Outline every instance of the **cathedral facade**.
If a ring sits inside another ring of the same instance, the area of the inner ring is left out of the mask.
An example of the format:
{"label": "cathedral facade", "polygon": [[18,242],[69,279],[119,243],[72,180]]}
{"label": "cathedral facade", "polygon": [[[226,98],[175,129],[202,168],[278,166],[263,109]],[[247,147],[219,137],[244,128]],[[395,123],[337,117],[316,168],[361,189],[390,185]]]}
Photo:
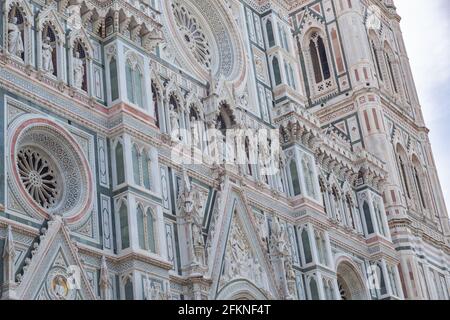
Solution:
{"label": "cathedral facade", "polygon": [[400,18],[391,0],[4,0],[0,12],[0,299],[87,300],[213,300],[217,299],[354,300],[450,299],[450,222],[400,28]]}

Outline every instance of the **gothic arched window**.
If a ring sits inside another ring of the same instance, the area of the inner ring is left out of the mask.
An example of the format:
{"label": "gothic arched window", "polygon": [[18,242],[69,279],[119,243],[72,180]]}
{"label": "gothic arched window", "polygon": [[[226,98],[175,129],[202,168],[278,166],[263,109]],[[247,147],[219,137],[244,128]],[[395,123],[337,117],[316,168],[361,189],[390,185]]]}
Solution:
{"label": "gothic arched window", "polygon": [[128,100],[132,103],[137,105],[142,108],[144,108],[143,89],[143,75],[141,70],[137,63],[138,62],[133,62],[127,59],[126,70],[126,76],[127,94]]}
{"label": "gothic arched window", "polygon": [[377,264],[377,268],[379,271],[379,278],[380,294],[382,295],[386,295],[387,293],[387,289],[385,276],[382,268],[380,264]]}
{"label": "gothic arched window", "polygon": [[301,194],[301,190],[299,177],[297,165],[295,160],[292,160],[289,165],[291,178],[292,183],[293,195],[296,196],[300,195]]}
{"label": "gothic arched window", "polygon": [[330,78],[331,77],[331,73],[328,60],[326,49],[323,38],[319,35],[317,33],[313,33],[310,41],[309,48],[310,53],[314,71],[316,83],[319,83]]}
{"label": "gothic arched window", "polygon": [[303,249],[305,264],[308,264],[313,262],[311,248],[308,232],[306,228],[304,229],[303,230],[301,236]]}
{"label": "gothic arched window", "polygon": [[368,236],[374,233],[375,232],[374,230],[373,223],[370,210],[369,204],[366,202],[364,202],[363,207],[364,216],[366,224]]}
{"label": "gothic arched window", "polygon": [[275,85],[279,85],[282,83],[280,67],[279,62],[277,57],[274,57],[272,61],[272,66],[274,77]]}
{"label": "gothic arched window", "polygon": [[398,93],[398,87],[395,78],[395,76],[392,61],[390,56],[387,52],[386,55],[386,61],[388,68],[389,73],[393,87],[395,93]]}
{"label": "gothic arched window", "polygon": [[111,100],[112,102],[118,99],[119,97],[118,77],[117,62],[115,58],[116,57],[112,57],[109,63],[109,68],[111,87]]}
{"label": "gothic arched window", "polygon": [[407,194],[408,198],[412,198],[411,197],[409,186],[407,179],[406,171],[406,167],[402,157],[400,156],[397,158],[399,159],[400,173],[405,189]]}
{"label": "gothic arched window", "polygon": [[311,278],[309,286],[310,286],[311,300],[320,300],[318,288],[316,281],[314,278]]}
{"label": "gothic arched window", "polygon": [[427,208],[426,205],[424,194],[421,181],[420,176],[418,172],[417,167],[414,167],[413,172],[414,170],[414,176],[419,194],[419,196],[421,203],[422,207],[425,209]]}
{"label": "gothic arched window", "polygon": [[153,253],[157,253],[156,251],[156,247],[155,230],[153,213],[152,213],[151,209],[148,209],[146,215],[146,240],[148,245],[147,247],[149,251]]}
{"label": "gothic arched window", "polygon": [[381,68],[380,62],[378,54],[379,54],[375,44],[372,40],[371,45],[372,43],[372,49],[378,74],[381,81],[383,81],[383,74]]}
{"label": "gothic arched window", "polygon": [[129,230],[128,215],[128,211],[126,205],[122,203],[119,210],[119,219],[120,229],[121,245],[121,249],[123,250],[129,248],[130,244],[129,237]]}
{"label": "gothic arched window", "polygon": [[138,236],[140,249],[154,253],[156,253],[156,245],[155,238],[154,221],[153,214],[150,208],[145,211],[139,204],[137,211]]}
{"label": "gothic arched window", "polygon": [[386,230],[385,230],[383,221],[382,214],[380,207],[377,203],[374,203],[374,206],[375,214],[379,228],[378,228],[382,235],[387,236]]}
{"label": "gothic arched window", "polygon": [[130,277],[127,277],[126,281],[124,285],[125,296],[125,300],[134,300],[133,285],[132,281]]}
{"label": "gothic arched window", "polygon": [[275,40],[273,28],[273,24],[272,24],[271,20],[268,20],[266,24],[266,29],[268,40],[269,47],[271,47],[275,46]]}
{"label": "gothic arched window", "polygon": [[124,161],[123,146],[120,140],[118,142],[115,149],[115,161],[116,169],[117,185],[119,185],[125,182],[125,173],[124,169],[125,169]]}
{"label": "gothic arched window", "polygon": [[143,250],[146,250],[145,233],[145,220],[144,211],[140,205],[139,205],[137,209],[137,224],[138,232],[139,248]]}

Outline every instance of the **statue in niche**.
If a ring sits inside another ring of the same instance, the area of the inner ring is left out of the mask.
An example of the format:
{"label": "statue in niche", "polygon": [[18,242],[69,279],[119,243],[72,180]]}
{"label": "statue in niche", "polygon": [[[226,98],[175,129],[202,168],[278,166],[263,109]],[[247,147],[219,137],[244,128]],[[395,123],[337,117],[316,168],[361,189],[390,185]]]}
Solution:
{"label": "statue in niche", "polygon": [[46,72],[53,74],[54,70],[53,61],[52,56],[53,58],[53,50],[54,50],[51,44],[51,41],[49,37],[48,38],[47,36],[46,41],[43,42],[42,47],[42,69]]}
{"label": "statue in niche", "polygon": [[186,222],[188,225],[188,234],[190,233],[192,243],[189,248],[193,258],[193,263],[202,266],[205,264],[205,254],[204,250],[205,244],[203,236],[203,221],[202,212],[203,206],[200,192],[198,190],[194,190],[187,174],[186,170],[183,170],[183,184],[180,196],[179,205]]}
{"label": "statue in niche", "polygon": [[82,89],[83,87],[84,76],[85,74],[84,62],[80,57],[80,53],[76,52],[74,57],[73,58],[73,66],[74,86],[78,89]]}
{"label": "statue in niche", "polygon": [[179,120],[179,116],[173,105],[170,105],[169,115],[170,117],[170,122],[171,126],[172,134],[173,139],[177,140],[181,140],[180,129]]}
{"label": "statue in niche", "polygon": [[8,49],[9,53],[16,56],[21,57],[24,51],[24,46],[22,38],[22,34],[17,24],[18,20],[17,17],[13,17],[10,23],[8,23]]}

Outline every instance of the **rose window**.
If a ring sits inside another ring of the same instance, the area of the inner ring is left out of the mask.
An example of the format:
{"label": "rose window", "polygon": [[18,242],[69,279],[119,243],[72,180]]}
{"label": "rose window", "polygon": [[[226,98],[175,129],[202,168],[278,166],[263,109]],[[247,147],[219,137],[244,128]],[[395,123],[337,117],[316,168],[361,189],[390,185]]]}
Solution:
{"label": "rose window", "polygon": [[179,29],[183,36],[185,43],[190,51],[194,56],[198,62],[205,66],[207,69],[211,69],[211,57],[210,46],[204,33],[200,25],[195,17],[184,7],[177,3],[174,3],[172,6],[175,20]]}
{"label": "rose window", "polygon": [[85,155],[87,150],[82,149],[72,134],[59,124],[47,119],[28,115],[19,119],[11,126],[8,135],[11,148],[11,175],[10,184],[26,213],[38,219],[47,218],[52,215],[62,215],[68,223],[75,223],[80,221],[92,210],[93,198],[93,182],[89,163]]}
{"label": "rose window", "polygon": [[57,176],[54,170],[54,165],[50,164],[48,157],[44,156],[42,152],[34,151],[30,148],[19,150],[17,160],[17,165],[20,177],[24,187],[33,199],[42,207],[46,209],[49,209],[55,205],[59,194]]}

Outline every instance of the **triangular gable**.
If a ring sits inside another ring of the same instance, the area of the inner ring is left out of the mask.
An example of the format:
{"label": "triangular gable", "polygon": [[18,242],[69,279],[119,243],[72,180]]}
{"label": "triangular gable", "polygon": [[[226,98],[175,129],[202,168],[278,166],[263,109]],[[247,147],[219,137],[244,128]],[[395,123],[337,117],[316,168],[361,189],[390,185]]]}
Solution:
{"label": "triangular gable", "polygon": [[93,57],[93,52],[94,52],[91,41],[90,42],[90,37],[84,28],[85,27],[81,27],[78,29],[72,30],[69,36],[69,44],[72,48],[76,40],[80,40],[83,44],[84,45],[86,50],[89,57]]}
{"label": "triangular gable", "polygon": [[233,283],[239,281],[251,284],[259,294],[255,294],[256,297],[263,295],[266,299],[277,298],[279,295],[269,260],[267,254],[263,248],[263,244],[258,234],[255,221],[251,211],[245,203],[245,199],[232,190],[224,206],[225,211],[221,220],[220,231],[216,235],[215,257],[210,268],[211,275],[213,282],[211,294],[211,299],[215,299]]}
{"label": "triangular gable", "polygon": [[312,28],[317,28],[322,29],[323,27],[324,22],[325,22],[323,17],[319,14],[309,8],[308,7],[303,15],[302,19],[299,25],[299,31],[304,32],[311,29]]}
{"label": "triangular gable", "polygon": [[40,12],[37,18],[37,27],[43,29],[43,25],[47,22],[51,24],[56,30],[56,35],[63,44],[64,44],[66,39],[65,36],[64,28],[62,25],[57,13],[56,12],[56,3],[50,5]]}
{"label": "triangular gable", "polygon": [[54,221],[50,221],[48,229],[44,236],[41,237],[41,241],[30,261],[26,267],[19,285],[16,290],[18,299],[25,300],[43,299],[48,300],[95,300],[96,296],[93,291],[86,276],[83,271],[83,267],[75,247],[70,237],[68,229],[65,227],[61,217],[55,217]]}

